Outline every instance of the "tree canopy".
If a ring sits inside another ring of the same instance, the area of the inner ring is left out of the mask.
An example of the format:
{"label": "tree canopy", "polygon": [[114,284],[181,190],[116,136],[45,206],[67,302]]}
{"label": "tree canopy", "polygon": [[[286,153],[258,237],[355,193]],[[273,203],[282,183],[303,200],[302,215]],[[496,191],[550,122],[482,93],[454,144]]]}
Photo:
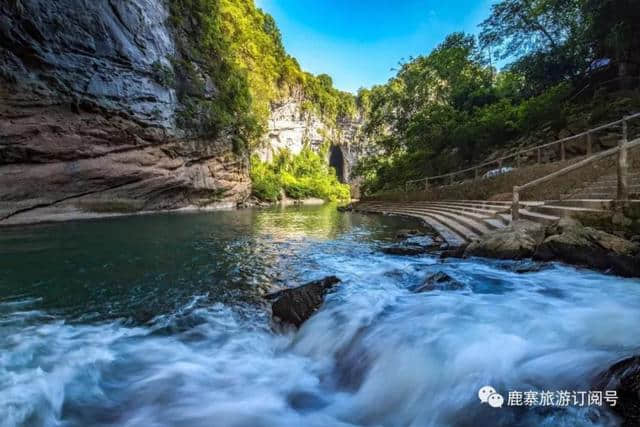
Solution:
{"label": "tree canopy", "polygon": [[[460,33],[451,34],[428,55],[420,56],[402,64],[396,75],[383,85],[377,86],[366,92],[366,132],[380,149],[378,155],[362,161],[355,170],[365,178],[364,191],[368,193],[398,187],[408,180],[456,170],[496,148],[507,146],[516,138],[543,126],[559,130],[562,126],[573,95],[590,83],[594,85],[615,75],[623,77],[637,76],[640,65],[640,3],[633,0],[502,0],[492,6],[491,14],[481,25],[479,37]],[[500,72],[490,65],[496,60],[512,61]]]}

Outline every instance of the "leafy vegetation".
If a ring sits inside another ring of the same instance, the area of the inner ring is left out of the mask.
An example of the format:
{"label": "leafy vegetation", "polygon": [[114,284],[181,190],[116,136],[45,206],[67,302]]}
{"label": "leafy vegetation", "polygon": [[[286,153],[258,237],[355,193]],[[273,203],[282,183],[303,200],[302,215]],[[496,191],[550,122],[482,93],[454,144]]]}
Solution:
{"label": "leafy vegetation", "polygon": [[[450,35],[428,55],[418,57],[400,65],[399,72],[387,83],[362,92],[357,100],[366,110],[366,133],[379,149],[379,154],[361,161],[354,172],[364,177],[364,194],[400,187],[406,180],[448,172],[480,159],[490,151],[510,145],[516,139],[544,126],[557,132],[566,126],[565,117],[577,101],[576,96],[586,87],[594,87],[615,77],[620,77],[619,89],[629,84],[627,77],[637,75],[640,62],[640,6],[633,0],[503,0],[493,5],[491,15],[484,21],[479,37],[458,33]],[[491,62],[496,59],[513,61],[498,73]]]}
{"label": "leafy vegetation", "polygon": [[[178,33],[179,49],[181,57],[173,61],[177,79],[176,89],[184,108],[180,115],[180,126],[185,129],[218,136],[224,133],[231,136],[239,151],[246,151],[264,134],[272,102],[291,97],[296,97],[304,101],[305,108],[318,114],[329,124],[355,113],[355,101],[353,95],[334,89],[330,76],[324,75],[315,76],[302,70],[296,60],[285,52],[279,31],[272,17],[256,7],[253,0],[170,0],[171,20]],[[155,78],[166,85],[174,81],[159,63],[154,68]]]}
{"label": "leafy vegetation", "polygon": [[251,174],[254,195],[260,199],[273,202],[279,200],[284,193],[289,198],[301,199],[314,197],[332,201],[348,200],[350,196],[350,190],[348,185],[339,183],[334,169],[328,166],[323,152],[318,154],[309,147],[305,147],[297,156],[286,150],[280,151],[270,163],[262,162],[257,155],[251,156]]}

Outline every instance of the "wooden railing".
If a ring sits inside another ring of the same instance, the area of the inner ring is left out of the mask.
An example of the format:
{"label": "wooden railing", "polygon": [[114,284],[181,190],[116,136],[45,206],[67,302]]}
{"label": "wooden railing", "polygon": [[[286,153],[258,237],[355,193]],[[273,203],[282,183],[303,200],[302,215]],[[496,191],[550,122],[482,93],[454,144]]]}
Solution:
{"label": "wooden railing", "polygon": [[587,135],[590,142],[590,136],[593,132],[617,125],[622,124],[622,136],[617,147],[609,149],[588,157],[567,167],[542,177],[520,186],[514,186],[511,211],[512,215],[512,221],[517,221],[520,217],[520,192],[571,172],[591,164],[592,163],[613,155],[618,154],[617,169],[617,195],[616,200],[621,201],[628,200],[628,160],[627,155],[629,150],[640,146],[640,137],[630,142],[629,140],[628,121],[640,117],[640,113],[629,116],[625,116],[620,120],[588,131],[580,135]]}
{"label": "wooden railing", "polygon": [[522,162],[522,156],[533,151],[537,152],[537,159],[536,164],[542,164],[542,150],[554,147],[559,147],[560,155],[560,161],[565,161],[567,157],[566,152],[566,146],[567,142],[580,138],[586,137],[587,141],[586,148],[586,157],[591,156],[593,152],[593,135],[597,132],[619,125],[624,122],[630,120],[640,117],[640,113],[636,113],[619,120],[588,130],[584,132],[554,141],[528,148],[519,149],[514,153],[464,169],[442,175],[430,176],[425,178],[410,180],[405,183],[405,191],[408,192],[411,185],[424,183],[419,187],[427,191],[435,181],[442,179],[449,185],[453,185],[457,176],[461,176],[469,172],[473,172],[473,179],[476,180],[480,178],[480,174],[483,168],[494,165],[501,169],[504,163],[509,160],[514,160],[514,167],[519,168]]}
{"label": "wooden railing", "polygon": [[528,148],[520,149],[514,153],[464,169],[446,174],[428,177],[420,179],[407,181],[405,184],[405,191],[408,192],[411,185],[422,183],[421,187],[428,191],[430,184],[439,179],[446,179],[449,185],[455,184],[454,178],[473,171],[473,179],[477,180],[480,176],[482,169],[492,165],[497,165],[500,170],[506,160],[514,159],[516,168],[521,167],[522,155],[536,150],[537,154],[537,164],[542,164],[542,150],[559,146],[560,156],[561,161],[566,161],[566,143],[576,139],[586,137],[586,157],[592,156],[593,148],[592,137],[596,132],[622,124],[624,125],[627,121],[640,117],[640,113],[636,113],[619,120],[594,128],[578,134],[547,143]]}

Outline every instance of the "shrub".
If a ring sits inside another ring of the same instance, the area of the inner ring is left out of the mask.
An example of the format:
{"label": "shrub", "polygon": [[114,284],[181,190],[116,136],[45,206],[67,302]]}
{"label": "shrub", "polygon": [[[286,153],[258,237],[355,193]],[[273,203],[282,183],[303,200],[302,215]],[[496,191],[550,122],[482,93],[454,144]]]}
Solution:
{"label": "shrub", "polygon": [[350,199],[350,189],[348,185],[339,182],[334,169],[327,165],[322,153],[317,153],[306,146],[298,155],[293,155],[287,150],[280,151],[270,163],[262,162],[255,154],[251,159],[251,177],[253,185],[253,194],[260,199],[272,202],[278,200],[283,191],[289,198],[298,199],[316,197],[331,201],[341,201]]}

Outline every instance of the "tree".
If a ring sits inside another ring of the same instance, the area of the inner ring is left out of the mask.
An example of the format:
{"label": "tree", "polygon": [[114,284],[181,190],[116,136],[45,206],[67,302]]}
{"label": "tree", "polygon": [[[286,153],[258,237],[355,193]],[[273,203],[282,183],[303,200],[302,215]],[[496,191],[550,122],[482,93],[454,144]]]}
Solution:
{"label": "tree", "polygon": [[617,63],[619,76],[624,77],[638,73],[640,66],[640,3],[636,0],[585,0],[583,8],[583,14],[588,17],[588,25],[589,43],[599,58],[607,58],[613,60]]}
{"label": "tree", "polygon": [[584,13],[583,7],[585,0],[503,0],[493,6],[491,16],[481,24],[482,30],[480,35],[481,47],[492,49],[498,59],[514,58],[515,62],[510,65],[512,71],[525,77],[529,91],[528,96],[538,95],[547,88],[564,81],[573,80],[585,74],[594,59],[593,51],[586,41],[588,35],[587,24],[588,20]]}

